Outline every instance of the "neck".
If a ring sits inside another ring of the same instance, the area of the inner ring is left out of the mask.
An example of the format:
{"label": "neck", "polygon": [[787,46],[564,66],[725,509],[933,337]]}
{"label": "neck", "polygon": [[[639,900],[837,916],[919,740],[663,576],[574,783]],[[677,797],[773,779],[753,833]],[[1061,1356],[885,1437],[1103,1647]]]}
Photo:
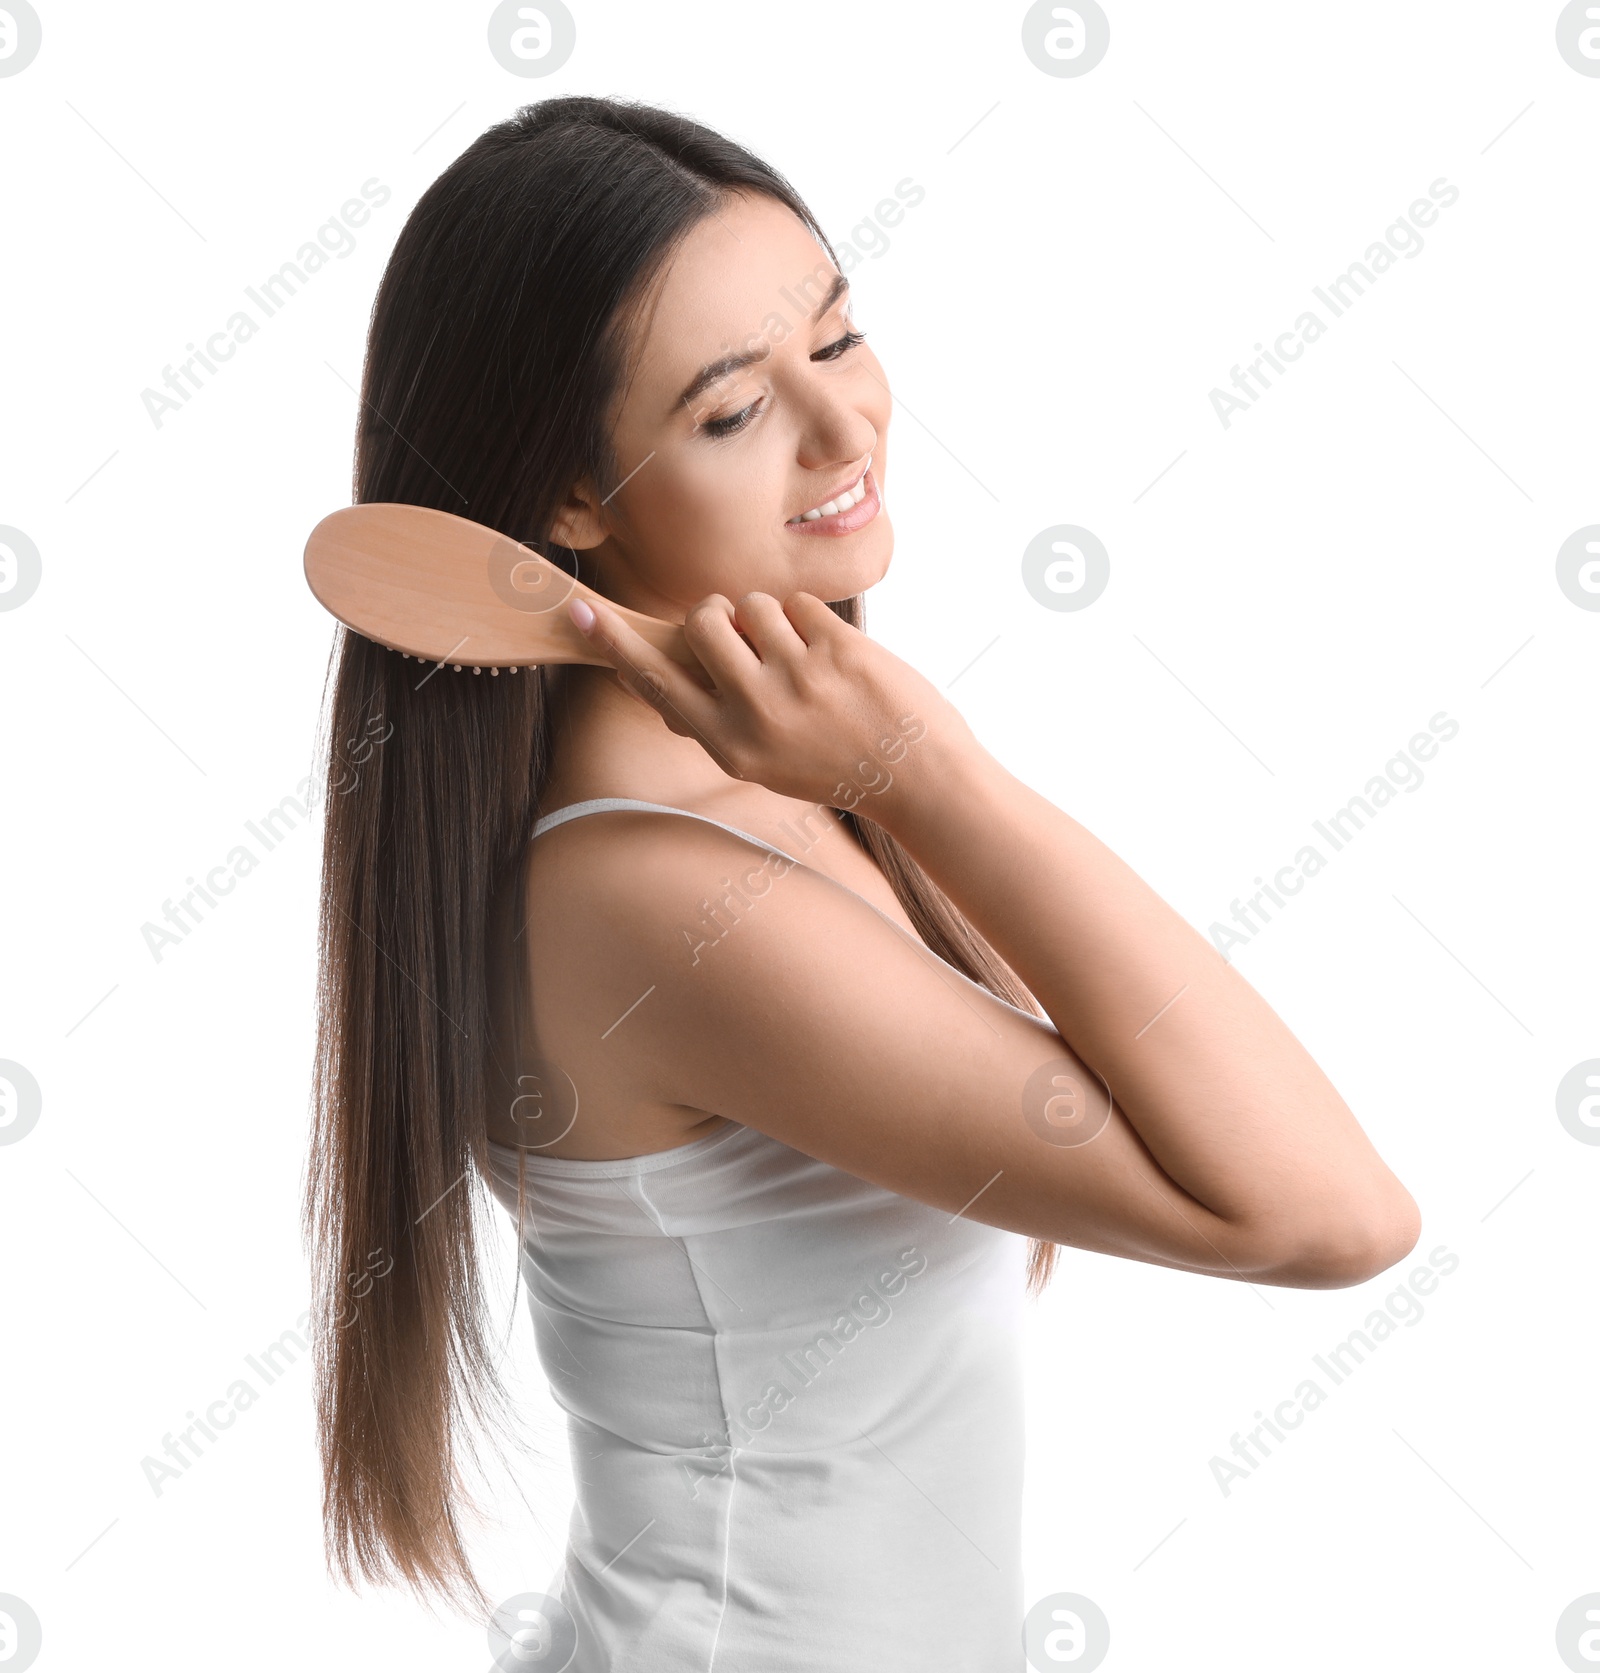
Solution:
{"label": "neck", "polygon": [[609,668],[571,664],[547,670],[553,756],[540,796],[540,814],[601,796],[636,798],[707,815],[761,834],[873,899],[893,917],[905,917],[889,885],[836,812],[723,772],[715,759],[696,739],[671,732],[656,712],[625,693]]}
{"label": "neck", "polygon": [[552,709],[553,759],[541,800],[546,809],[600,796],[629,796],[676,805],[707,799],[737,783],[696,739],[671,732],[657,713],[623,691],[610,668],[568,663],[546,674]]}

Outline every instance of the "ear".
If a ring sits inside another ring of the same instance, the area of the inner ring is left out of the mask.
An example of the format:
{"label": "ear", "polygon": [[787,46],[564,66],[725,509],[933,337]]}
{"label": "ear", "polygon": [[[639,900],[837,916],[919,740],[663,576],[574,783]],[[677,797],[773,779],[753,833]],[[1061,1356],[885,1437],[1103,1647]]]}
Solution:
{"label": "ear", "polygon": [[549,538],[551,542],[572,550],[585,550],[600,545],[609,535],[598,491],[587,477],[574,485],[551,524]]}

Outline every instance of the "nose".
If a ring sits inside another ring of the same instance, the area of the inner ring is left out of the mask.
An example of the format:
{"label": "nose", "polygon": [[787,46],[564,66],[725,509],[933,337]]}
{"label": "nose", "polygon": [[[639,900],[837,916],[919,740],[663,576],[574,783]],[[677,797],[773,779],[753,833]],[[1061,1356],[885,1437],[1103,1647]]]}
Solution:
{"label": "nose", "polygon": [[873,450],[878,440],[877,427],[863,414],[852,408],[828,413],[825,422],[822,415],[804,432],[798,452],[798,462],[807,470],[836,470],[846,465],[863,462]]}
{"label": "nose", "polygon": [[814,386],[806,392],[805,412],[801,423],[797,453],[798,462],[807,470],[836,471],[850,464],[864,461],[879,440],[879,428],[866,409],[871,400],[858,386],[847,389]]}

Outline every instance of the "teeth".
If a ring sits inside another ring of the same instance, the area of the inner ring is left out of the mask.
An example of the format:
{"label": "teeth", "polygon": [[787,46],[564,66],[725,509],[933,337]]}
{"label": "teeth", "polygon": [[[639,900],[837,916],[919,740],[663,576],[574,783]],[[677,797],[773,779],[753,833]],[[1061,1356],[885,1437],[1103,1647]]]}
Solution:
{"label": "teeth", "polygon": [[791,521],[814,521],[826,516],[831,516],[852,508],[866,496],[865,477],[871,466],[871,459],[869,455],[861,477],[852,489],[819,507],[807,511]]}

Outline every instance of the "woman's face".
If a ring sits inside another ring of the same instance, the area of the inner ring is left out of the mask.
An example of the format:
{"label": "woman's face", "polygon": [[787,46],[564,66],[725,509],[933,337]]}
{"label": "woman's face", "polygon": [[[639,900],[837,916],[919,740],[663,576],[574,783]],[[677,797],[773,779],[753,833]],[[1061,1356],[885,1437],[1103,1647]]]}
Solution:
{"label": "woman's face", "polygon": [[[736,600],[753,589],[782,597],[801,589],[830,602],[861,592],[882,578],[891,560],[893,531],[878,496],[885,469],[891,398],[878,359],[851,328],[849,291],[843,278],[803,224],[786,207],[762,195],[739,194],[687,234],[635,328],[636,370],[614,410],[613,443],[620,482],[581,486],[552,528],[553,539],[584,551],[606,596],[648,614],[675,621],[711,592]],[[858,504],[809,521],[801,514],[857,494]]]}

